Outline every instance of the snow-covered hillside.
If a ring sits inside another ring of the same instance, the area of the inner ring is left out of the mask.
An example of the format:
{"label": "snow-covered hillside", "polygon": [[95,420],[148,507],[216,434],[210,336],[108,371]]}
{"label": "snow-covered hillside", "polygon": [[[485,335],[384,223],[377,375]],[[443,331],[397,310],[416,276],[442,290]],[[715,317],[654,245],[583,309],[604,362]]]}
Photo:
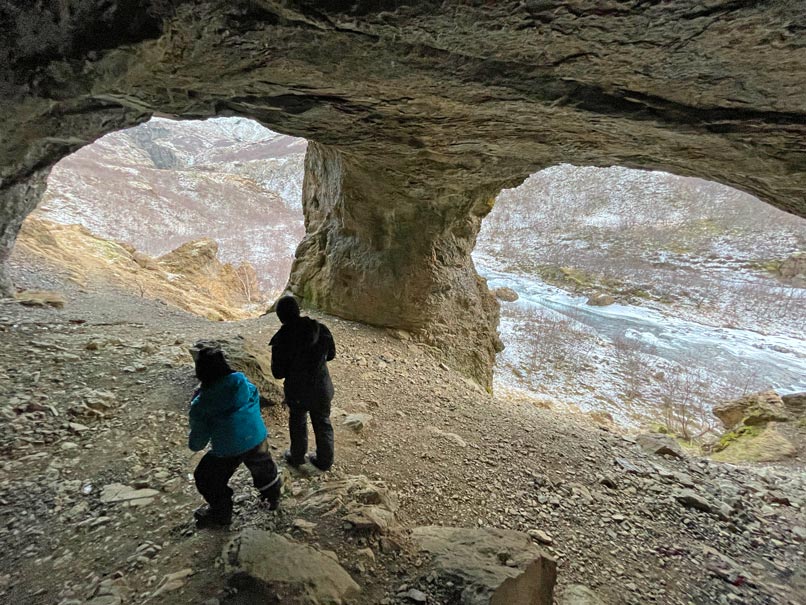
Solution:
{"label": "snow-covered hillside", "polygon": [[104,237],[130,243],[151,255],[159,256],[190,240],[207,237],[217,240],[223,261],[237,263],[247,260],[257,269],[261,284],[269,297],[279,294],[286,282],[296,246],[304,233],[301,210],[301,187],[306,141],[275,133],[248,119],[230,118],[180,122],[156,118],[138,127],[110,134],[61,161],[52,171],[39,213],[50,220],[67,224],[79,224]]}

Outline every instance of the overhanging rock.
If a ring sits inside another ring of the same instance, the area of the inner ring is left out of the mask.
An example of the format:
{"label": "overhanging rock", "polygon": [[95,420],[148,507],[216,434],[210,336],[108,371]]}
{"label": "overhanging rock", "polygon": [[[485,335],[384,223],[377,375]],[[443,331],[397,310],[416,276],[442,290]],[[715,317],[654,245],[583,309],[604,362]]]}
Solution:
{"label": "overhanging rock", "polygon": [[9,0],[0,8],[0,295],[13,291],[3,267],[23,219],[37,204],[48,171],[57,160],[108,132],[140,123],[156,112],[189,119],[241,114],[283,133],[310,138],[305,191],[306,234],[290,284],[296,293],[329,311],[369,323],[410,329],[441,348],[453,365],[488,386],[497,340],[497,308],[469,258],[481,219],[500,188],[515,186],[536,170],[560,163],[652,169],[705,178],[743,189],[784,210],[806,217],[806,76],[803,37],[806,0],[767,3],[687,0],[638,4],[620,2],[416,1],[380,7],[367,2],[121,0],[111,3],[75,0],[66,4]]}

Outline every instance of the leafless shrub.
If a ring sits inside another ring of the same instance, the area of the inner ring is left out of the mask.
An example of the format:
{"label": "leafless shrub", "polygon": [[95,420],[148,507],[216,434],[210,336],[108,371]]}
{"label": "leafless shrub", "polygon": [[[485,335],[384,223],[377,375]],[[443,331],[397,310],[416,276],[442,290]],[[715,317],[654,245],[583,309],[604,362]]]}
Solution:
{"label": "leafless shrub", "polygon": [[260,300],[260,290],[255,270],[249,264],[241,264],[235,268],[234,273],[238,280],[241,286],[241,290],[247,302],[256,302]]}

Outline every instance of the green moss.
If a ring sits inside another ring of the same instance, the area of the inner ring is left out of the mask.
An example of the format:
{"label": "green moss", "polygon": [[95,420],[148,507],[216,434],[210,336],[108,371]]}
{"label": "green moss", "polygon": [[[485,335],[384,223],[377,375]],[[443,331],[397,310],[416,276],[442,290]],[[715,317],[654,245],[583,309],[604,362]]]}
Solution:
{"label": "green moss", "polygon": [[625,291],[623,282],[618,280],[590,273],[578,268],[570,266],[559,267],[551,265],[541,265],[531,268],[532,272],[536,272],[544,282],[566,289],[587,292],[595,290],[601,292],[612,294],[619,294]]}
{"label": "green moss", "polygon": [[732,443],[743,437],[754,437],[759,435],[764,428],[760,426],[748,426],[743,424],[725,434],[724,433],[715,447],[715,451],[720,451],[725,449]]}
{"label": "green moss", "polygon": [[724,436],[719,445],[725,445],[724,449],[716,449],[711,458],[716,461],[736,463],[743,462],[767,462],[781,460],[794,456],[797,452],[797,448],[785,437],[767,425],[766,427],[741,427],[737,430]]}
{"label": "green moss", "polygon": [[589,275],[582,271],[573,267],[560,267],[560,272],[564,279],[579,286],[585,287],[589,287],[595,284]]}
{"label": "green moss", "polygon": [[749,263],[750,268],[778,275],[784,260],[779,259],[760,259]]}

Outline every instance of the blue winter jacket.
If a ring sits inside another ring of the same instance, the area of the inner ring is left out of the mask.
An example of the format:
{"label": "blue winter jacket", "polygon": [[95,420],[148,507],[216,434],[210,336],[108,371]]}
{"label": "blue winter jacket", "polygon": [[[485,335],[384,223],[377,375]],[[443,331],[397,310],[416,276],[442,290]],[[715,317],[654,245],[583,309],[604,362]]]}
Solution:
{"label": "blue winter jacket", "polygon": [[230,457],[244,453],[262,443],[268,435],[260,411],[258,390],[246,377],[243,373],[235,372],[222,378],[211,385],[202,388],[197,396],[192,400],[189,415],[190,430],[189,439],[189,448],[194,451],[201,451],[210,441],[213,455],[221,457]]}

